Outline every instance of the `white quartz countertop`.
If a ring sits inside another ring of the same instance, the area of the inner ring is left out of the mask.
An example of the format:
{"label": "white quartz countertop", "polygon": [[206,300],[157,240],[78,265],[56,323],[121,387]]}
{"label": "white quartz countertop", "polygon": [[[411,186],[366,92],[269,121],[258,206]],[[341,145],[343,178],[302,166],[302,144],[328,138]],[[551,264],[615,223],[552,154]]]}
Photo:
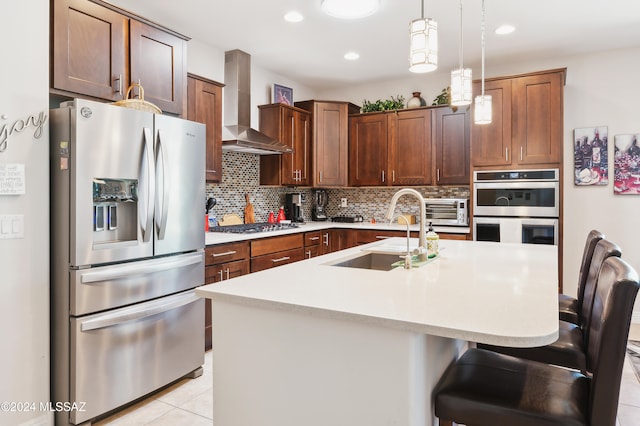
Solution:
{"label": "white quartz countertop", "polygon": [[[219,283],[199,287],[196,292],[199,296],[214,299],[222,299],[236,303],[256,305],[271,309],[284,309],[306,315],[322,315],[352,321],[361,321],[386,327],[393,327],[429,334],[491,344],[520,347],[546,345],[556,340],[558,333],[557,292],[557,246],[446,240],[440,240],[441,255],[419,268],[408,270],[401,268],[383,271],[334,266],[337,262],[359,256],[370,250],[406,247],[406,239],[392,238],[243,276]],[[412,245],[417,245],[417,239],[412,239]]]}
{"label": "white quartz countertop", "polygon": [[[394,223],[377,223],[373,224],[369,222],[350,223],[334,222],[327,221],[323,222],[308,222],[302,223],[296,228],[274,231],[263,232],[247,234],[239,234],[215,232],[205,232],[205,245],[212,245],[256,239],[288,234],[321,230],[335,228],[339,228],[369,230],[379,230],[406,231],[406,225]],[[470,227],[446,226],[433,226],[436,233],[445,233],[470,234]],[[419,231],[419,224],[410,225],[410,231]]]}

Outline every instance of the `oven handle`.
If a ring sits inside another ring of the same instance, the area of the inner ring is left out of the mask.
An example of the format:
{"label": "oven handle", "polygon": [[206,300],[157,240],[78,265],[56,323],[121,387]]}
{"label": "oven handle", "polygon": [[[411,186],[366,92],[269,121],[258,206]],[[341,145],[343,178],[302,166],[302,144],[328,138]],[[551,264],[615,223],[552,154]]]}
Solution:
{"label": "oven handle", "polygon": [[122,313],[118,313],[102,315],[97,318],[83,321],[80,328],[83,332],[115,326],[126,322],[138,320],[163,313],[191,303],[200,299],[195,293],[192,292],[178,296],[173,296],[171,301],[162,303],[155,303],[146,309],[141,310],[129,309]]}
{"label": "oven handle", "polygon": [[110,266],[100,270],[84,272],[81,273],[81,283],[85,284],[124,278],[134,275],[143,275],[187,266],[197,264],[202,262],[202,252],[188,256],[184,256],[174,260],[161,259],[141,265],[138,261],[130,264]]}

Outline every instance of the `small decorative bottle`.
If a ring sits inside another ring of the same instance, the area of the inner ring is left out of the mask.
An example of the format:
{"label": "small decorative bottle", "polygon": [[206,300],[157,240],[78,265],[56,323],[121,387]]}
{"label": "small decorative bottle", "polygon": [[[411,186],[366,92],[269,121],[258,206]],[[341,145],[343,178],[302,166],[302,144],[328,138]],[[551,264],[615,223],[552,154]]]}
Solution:
{"label": "small decorative bottle", "polygon": [[430,221],[429,226],[426,236],[427,254],[428,258],[436,257],[439,253],[439,236],[434,230]]}
{"label": "small decorative bottle", "polygon": [[421,97],[421,92],[413,92],[413,97],[407,101],[407,108],[415,108],[423,106],[426,106],[426,101],[425,99]]}

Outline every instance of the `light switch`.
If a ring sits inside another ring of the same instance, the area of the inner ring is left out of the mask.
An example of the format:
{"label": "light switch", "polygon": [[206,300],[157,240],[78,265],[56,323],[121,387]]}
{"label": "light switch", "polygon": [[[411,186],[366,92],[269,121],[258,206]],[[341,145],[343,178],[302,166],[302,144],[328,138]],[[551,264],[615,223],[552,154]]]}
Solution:
{"label": "light switch", "polygon": [[0,215],[0,239],[19,239],[24,238],[24,215]]}

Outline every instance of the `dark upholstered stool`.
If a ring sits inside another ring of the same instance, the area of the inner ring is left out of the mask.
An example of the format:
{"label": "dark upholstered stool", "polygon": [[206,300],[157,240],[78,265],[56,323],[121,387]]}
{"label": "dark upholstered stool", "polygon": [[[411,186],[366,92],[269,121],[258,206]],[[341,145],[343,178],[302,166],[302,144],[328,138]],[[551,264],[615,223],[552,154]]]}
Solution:
{"label": "dark upholstered stool", "polygon": [[605,236],[597,230],[592,230],[588,234],[584,248],[581,264],[578,277],[577,299],[562,293],[558,295],[559,309],[559,319],[565,321],[575,324],[580,324],[580,313],[588,274],[594,250],[596,245]]}
{"label": "dark upholstered stool", "polygon": [[559,338],[553,343],[542,347],[522,348],[517,348],[478,344],[478,348],[490,350],[508,355],[579,370],[585,372],[591,370],[587,362],[586,351],[589,338],[588,331],[592,315],[592,311],[599,273],[605,260],[610,257],[620,257],[621,253],[620,249],[616,244],[602,238],[596,244],[592,254],[592,258],[588,271],[584,274],[587,276],[580,316],[580,325],[559,320]]}
{"label": "dark upholstered stool", "polygon": [[452,421],[470,426],[500,426],[504,425],[533,426],[615,426],[621,378],[630,323],[636,295],[640,286],[637,272],[620,258],[610,257],[603,263],[596,291],[587,357],[587,361],[592,367],[593,374],[588,376],[579,372],[533,361],[521,359],[481,349],[470,349],[458,360],[449,366],[434,389],[435,413],[442,425],[451,425]]}

